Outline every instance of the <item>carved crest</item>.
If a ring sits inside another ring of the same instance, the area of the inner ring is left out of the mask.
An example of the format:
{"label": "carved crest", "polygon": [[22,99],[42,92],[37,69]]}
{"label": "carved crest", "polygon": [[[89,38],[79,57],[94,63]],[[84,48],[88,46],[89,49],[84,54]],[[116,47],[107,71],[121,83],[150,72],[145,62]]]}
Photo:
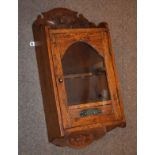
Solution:
{"label": "carved crest", "polygon": [[51,11],[44,12],[40,15],[38,17],[36,21],[35,20],[35,24],[47,25],[51,28],[55,29],[64,28],[90,28],[103,27],[107,28],[107,23],[103,22],[101,23],[97,26],[93,23],[87,20],[82,14],[78,14],[77,12],[64,8],[57,8],[50,10]]}

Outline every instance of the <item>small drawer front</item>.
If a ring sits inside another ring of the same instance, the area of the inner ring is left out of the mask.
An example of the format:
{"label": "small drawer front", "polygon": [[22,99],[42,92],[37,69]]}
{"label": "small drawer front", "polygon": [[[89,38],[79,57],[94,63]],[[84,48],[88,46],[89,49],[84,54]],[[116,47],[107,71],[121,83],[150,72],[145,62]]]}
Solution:
{"label": "small drawer front", "polygon": [[81,109],[82,108],[76,109],[71,109],[70,108],[69,113],[72,119],[83,118],[85,118],[95,116],[95,117],[99,116],[108,115],[113,113],[113,110],[112,105],[103,105],[105,106],[93,107],[89,108],[85,108]]}

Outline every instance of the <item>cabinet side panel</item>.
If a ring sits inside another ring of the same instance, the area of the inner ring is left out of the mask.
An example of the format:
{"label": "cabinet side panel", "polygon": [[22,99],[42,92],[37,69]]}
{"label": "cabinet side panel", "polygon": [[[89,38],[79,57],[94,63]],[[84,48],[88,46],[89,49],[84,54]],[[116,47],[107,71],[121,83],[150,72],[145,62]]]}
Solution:
{"label": "cabinet side panel", "polygon": [[121,93],[120,84],[119,77],[116,66],[114,55],[114,50],[112,49],[112,45],[111,41],[110,32],[108,31],[107,35],[108,33],[108,43],[110,48],[109,48],[111,55],[112,59],[112,63],[114,71],[116,83],[118,98],[119,96],[119,102],[121,110],[121,114],[122,124],[119,126],[125,127],[126,126],[126,122],[125,118],[124,109],[122,97]]}
{"label": "cabinet side panel", "polygon": [[38,66],[39,75],[40,79],[41,88],[43,100],[44,109],[46,122],[48,134],[48,137],[49,141],[53,141],[54,139],[59,137],[61,136],[63,131],[60,128],[61,125],[56,105],[56,99],[53,86],[53,82],[52,80],[50,66],[48,54],[47,49],[46,39],[45,34],[43,27],[38,28],[37,26],[33,25],[33,28],[34,40],[38,42],[39,40],[39,46],[37,46],[35,47],[36,51],[36,55]]}

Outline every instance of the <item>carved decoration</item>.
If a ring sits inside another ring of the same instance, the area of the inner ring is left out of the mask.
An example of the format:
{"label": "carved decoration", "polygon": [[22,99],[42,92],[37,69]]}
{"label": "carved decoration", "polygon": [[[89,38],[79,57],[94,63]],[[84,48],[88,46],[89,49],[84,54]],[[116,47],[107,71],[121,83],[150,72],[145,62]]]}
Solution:
{"label": "carved decoration", "polygon": [[82,148],[87,146],[93,142],[94,141],[100,138],[105,135],[106,131],[106,128],[104,127],[100,128],[92,129],[89,129],[77,132],[69,133],[71,134],[67,135],[66,139],[67,143],[68,146],[74,148]]}
{"label": "carved decoration", "polygon": [[82,134],[74,135],[70,136],[68,139],[68,146],[75,148],[81,148],[86,146],[92,143],[94,139],[94,135],[91,133],[80,133]]}
{"label": "carved decoration", "polygon": [[51,28],[55,29],[59,28],[90,28],[101,27],[108,28],[107,25],[107,23],[103,22],[101,23],[97,26],[93,23],[87,20],[82,14],[78,14],[77,12],[64,8],[56,8],[49,11],[45,12],[44,12],[40,15],[38,17],[35,23],[35,24],[42,25],[47,25]]}

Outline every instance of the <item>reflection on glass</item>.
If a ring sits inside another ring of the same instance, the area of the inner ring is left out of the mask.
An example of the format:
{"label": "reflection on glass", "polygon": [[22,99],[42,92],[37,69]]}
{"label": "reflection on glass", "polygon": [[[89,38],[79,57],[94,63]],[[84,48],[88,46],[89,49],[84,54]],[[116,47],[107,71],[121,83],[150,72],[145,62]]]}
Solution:
{"label": "reflection on glass", "polygon": [[105,68],[104,59],[98,54],[96,50],[89,45],[83,42],[76,42],[68,48],[64,55],[62,59],[62,65],[64,74],[65,82],[65,86],[67,94],[68,99],[68,103],[69,105],[82,104],[92,102],[102,101],[106,100],[110,100],[110,96],[108,86]]}

